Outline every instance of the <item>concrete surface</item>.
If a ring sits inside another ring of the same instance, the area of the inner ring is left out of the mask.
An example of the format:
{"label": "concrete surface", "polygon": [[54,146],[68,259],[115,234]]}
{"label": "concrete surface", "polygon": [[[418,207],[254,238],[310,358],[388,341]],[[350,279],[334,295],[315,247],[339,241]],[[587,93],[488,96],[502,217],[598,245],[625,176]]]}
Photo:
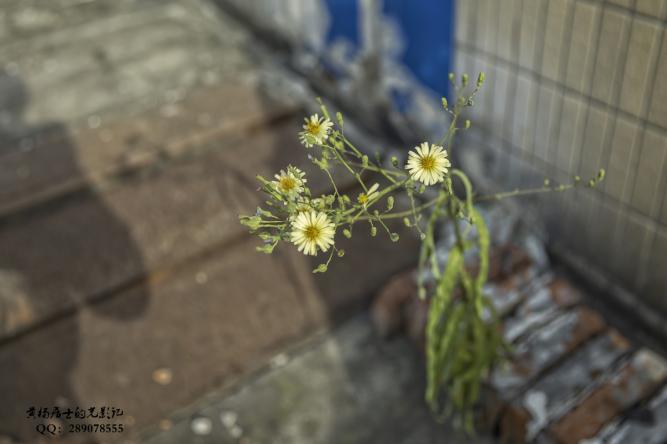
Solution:
{"label": "concrete surface", "polygon": [[[0,267],[0,436],[31,444],[42,440],[24,414],[28,408],[115,406],[124,410],[123,434],[67,433],[58,442],[133,442],[139,432],[212,391],[228,387],[266,363],[283,348],[329,326],[332,320],[360,307],[387,276],[412,264],[417,241],[406,234],[398,245],[358,235],[346,244],[346,264],[338,262],[319,280],[310,272],[320,261],[305,258],[287,245],[268,257],[253,251],[258,242],[238,222],[238,213],[252,212],[259,201],[255,174],[271,175],[290,162],[313,173],[296,135],[304,114],[291,100],[270,98],[259,82],[267,68],[251,50],[254,38],[205,0],[88,0],[20,1],[4,1],[0,15],[0,240],[3,246]],[[311,175],[308,182],[323,193],[324,182]],[[340,276],[362,268],[366,271],[343,281]]]}
{"label": "concrete surface", "polygon": [[[450,426],[436,422],[423,400],[424,386],[423,355],[404,337],[388,341],[378,338],[365,314],[351,319],[328,335],[312,339],[298,348],[275,356],[268,368],[233,391],[210,395],[207,401],[180,412],[161,425],[169,430],[148,432],[145,444],[209,443],[284,444],[327,444],[366,443],[371,444],[490,443],[489,438],[469,437],[453,432]],[[210,422],[210,433],[202,433],[201,426]]]}

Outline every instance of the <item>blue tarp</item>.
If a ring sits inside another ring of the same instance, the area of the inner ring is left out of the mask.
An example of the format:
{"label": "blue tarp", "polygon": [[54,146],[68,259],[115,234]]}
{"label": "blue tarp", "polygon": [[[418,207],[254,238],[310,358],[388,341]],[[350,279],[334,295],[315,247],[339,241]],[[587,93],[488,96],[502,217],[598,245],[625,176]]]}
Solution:
{"label": "blue tarp", "polygon": [[[399,26],[405,48],[400,61],[404,64],[420,83],[440,96],[448,95],[448,74],[452,68],[453,52],[454,0],[383,0],[382,5],[382,12]],[[359,20],[360,16],[359,0],[326,0],[331,17],[331,26],[328,33],[328,42],[338,39],[346,39],[354,48],[359,48],[361,41]]]}

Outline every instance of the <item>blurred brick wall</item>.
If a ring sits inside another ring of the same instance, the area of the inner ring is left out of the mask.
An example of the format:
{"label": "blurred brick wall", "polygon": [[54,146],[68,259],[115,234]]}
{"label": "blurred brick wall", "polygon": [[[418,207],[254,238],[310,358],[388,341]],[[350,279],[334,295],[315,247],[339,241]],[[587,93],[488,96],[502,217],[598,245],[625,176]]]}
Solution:
{"label": "blurred brick wall", "polygon": [[553,244],[566,251],[573,252],[599,267],[616,282],[638,295],[649,305],[667,315],[667,101],[667,49],[666,36],[667,0],[458,0],[457,5],[456,70],[470,72],[485,71],[488,80],[473,110],[473,125],[477,129],[465,143],[483,148],[487,175],[498,189],[540,183],[545,178],[568,182],[575,174],[587,179],[601,167],[607,169],[607,179],[598,190],[584,189],[530,200],[531,206],[545,221]]}

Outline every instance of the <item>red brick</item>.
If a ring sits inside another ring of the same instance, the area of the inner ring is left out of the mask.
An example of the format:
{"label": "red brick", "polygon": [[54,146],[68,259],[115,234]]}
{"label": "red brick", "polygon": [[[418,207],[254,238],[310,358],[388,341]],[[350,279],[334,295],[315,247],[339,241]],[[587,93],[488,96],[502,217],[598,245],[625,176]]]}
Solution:
{"label": "red brick", "polygon": [[[563,362],[544,373],[535,381],[518,389],[499,391],[497,396],[505,405],[496,409],[502,410],[501,427],[501,437],[506,435],[514,437],[514,442],[523,442],[516,437],[521,436],[524,441],[529,441],[536,437],[550,422],[556,420],[575,406],[582,395],[589,387],[594,387],[603,373],[629,349],[628,341],[613,330],[593,339],[567,357]],[[535,417],[528,400],[536,397],[542,397],[545,403],[543,412]],[[497,391],[500,387],[494,387]]]}
{"label": "red brick", "polygon": [[574,409],[549,428],[550,434],[561,443],[577,443],[581,440],[592,437],[606,424],[611,421],[629,407],[650,395],[667,377],[667,362],[657,355],[643,348],[628,362],[606,382],[594,391]]}
{"label": "red brick", "polygon": [[567,357],[578,347],[594,335],[600,333],[606,326],[604,321],[600,315],[593,311],[582,307],[574,310],[563,313],[544,326],[537,329],[515,345],[514,349],[515,353],[506,369],[497,369],[492,376],[492,386],[499,391],[504,399],[509,399],[516,393],[526,388],[533,379],[551,366]]}

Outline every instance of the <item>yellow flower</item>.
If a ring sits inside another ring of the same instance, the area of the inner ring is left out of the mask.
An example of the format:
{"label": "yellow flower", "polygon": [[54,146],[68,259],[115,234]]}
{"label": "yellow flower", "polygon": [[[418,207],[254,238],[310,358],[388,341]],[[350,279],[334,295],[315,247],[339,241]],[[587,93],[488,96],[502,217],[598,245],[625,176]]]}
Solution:
{"label": "yellow flower", "polygon": [[307,255],[316,255],[318,247],[322,251],[327,251],[334,243],[335,227],[325,213],[314,211],[299,213],[294,220],[291,235],[291,241],[298,247],[298,251],[302,252]]}
{"label": "yellow flower", "polygon": [[319,117],[317,113],[305,119],[305,123],[303,126],[303,131],[299,133],[301,143],[302,143],[307,147],[311,147],[314,145],[320,145],[325,142],[333,125],[333,124],[330,120],[323,117]]}
{"label": "yellow flower", "polygon": [[274,187],[282,194],[289,197],[294,197],[304,191],[304,185],[307,181],[305,178],[305,173],[297,168],[292,166],[288,166],[287,170],[281,170],[280,173],[274,176],[276,180],[271,182]]}
{"label": "yellow flower", "polygon": [[379,189],[379,184],[375,183],[364,193],[359,194],[357,201],[365,208],[370,201],[376,198],[378,194],[377,190]]}
{"label": "yellow flower", "polygon": [[424,142],[409,153],[408,161],[406,167],[412,178],[419,181],[428,186],[443,181],[451,164],[448,158],[448,153],[443,147],[435,145],[430,145],[426,142]]}

